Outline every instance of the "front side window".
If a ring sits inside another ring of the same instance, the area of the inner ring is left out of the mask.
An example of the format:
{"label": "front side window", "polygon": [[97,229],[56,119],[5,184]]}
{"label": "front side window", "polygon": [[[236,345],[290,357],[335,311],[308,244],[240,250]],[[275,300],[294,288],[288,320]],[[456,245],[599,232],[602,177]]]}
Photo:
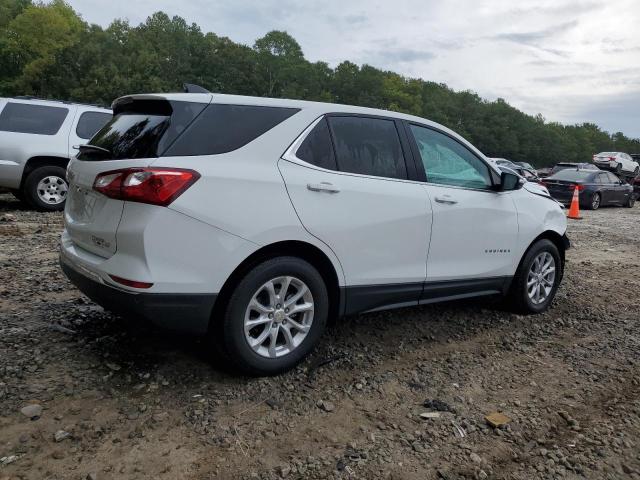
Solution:
{"label": "front side window", "polygon": [[617,184],[621,181],[620,180],[618,177],[611,173],[607,173],[607,174],[609,178],[609,183]]}
{"label": "front side window", "polygon": [[308,163],[325,169],[336,170],[337,166],[334,153],[327,121],[323,118],[312,130],[307,136],[299,147],[296,152],[296,156],[300,159]]}
{"label": "front side window", "polygon": [[95,135],[112,117],[111,114],[99,112],[83,112],[80,117],[76,129],[76,133],[79,138],[85,139],[89,139]]}
{"label": "front side window", "polygon": [[411,129],[417,144],[428,182],[437,184],[478,189],[490,189],[492,185],[489,169],[487,165],[460,143],[448,136],[432,129],[411,124]]}
{"label": "front side window", "polygon": [[335,148],[337,166],[340,171],[374,176],[403,179],[407,178],[406,166],[398,133],[394,121],[384,119],[348,116],[333,116],[328,119],[332,131]]}
{"label": "front side window", "polygon": [[69,109],[62,107],[58,107],[8,102],[0,114],[0,131],[46,135],[53,135],[57,134],[67,116]]}

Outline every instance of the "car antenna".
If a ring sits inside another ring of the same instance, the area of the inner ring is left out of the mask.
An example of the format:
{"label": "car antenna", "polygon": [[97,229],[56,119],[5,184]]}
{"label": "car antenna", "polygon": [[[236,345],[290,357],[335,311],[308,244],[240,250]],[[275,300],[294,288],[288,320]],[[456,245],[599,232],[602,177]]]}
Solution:
{"label": "car antenna", "polygon": [[206,89],[196,84],[184,83],[183,85],[183,89],[185,93],[211,93]]}

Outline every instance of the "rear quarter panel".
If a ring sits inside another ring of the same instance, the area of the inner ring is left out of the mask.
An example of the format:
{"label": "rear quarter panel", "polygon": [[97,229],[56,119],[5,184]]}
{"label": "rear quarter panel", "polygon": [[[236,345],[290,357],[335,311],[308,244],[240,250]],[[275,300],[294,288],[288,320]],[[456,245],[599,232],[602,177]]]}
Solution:
{"label": "rear quarter panel", "polygon": [[225,154],[187,157],[163,157],[152,162],[154,167],[168,166],[192,169],[200,173],[201,178],[172,204],[170,208],[226,232],[250,242],[257,248],[282,241],[295,240],[307,242],[321,249],[331,261],[337,273],[340,285],[345,283],[342,269],[336,256],[328,246],[311,235],[304,229],[293,207],[283,179],[277,167],[278,160],[298,135],[321,114],[311,109],[304,109],[299,112],[240,149]]}

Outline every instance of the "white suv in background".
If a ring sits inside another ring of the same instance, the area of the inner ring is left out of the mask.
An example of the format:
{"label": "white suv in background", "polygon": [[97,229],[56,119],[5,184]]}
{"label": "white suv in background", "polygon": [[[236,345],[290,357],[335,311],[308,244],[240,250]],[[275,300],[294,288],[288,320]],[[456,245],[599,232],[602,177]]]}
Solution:
{"label": "white suv in background", "polygon": [[109,110],[93,106],[54,101],[39,100],[26,97],[0,98],[0,187],[8,189],[19,199],[24,200],[39,210],[63,210],[68,188],[65,175],[65,170],[70,157],[77,153],[72,146],[85,143],[111,119],[113,113]]}
{"label": "white suv in background", "polygon": [[330,319],[361,312],[493,294],[509,296],[518,311],[538,313],[548,308],[562,278],[567,240],[565,214],[543,188],[492,167],[483,154],[454,132],[427,120],[394,112],[334,104],[199,93],[126,96],[113,102],[114,117],[69,164],[70,191],[65,210],[65,228],[61,243],[61,265],[67,276],[88,296],[111,311],[139,314],[164,327],[204,334],[240,369],[251,374],[274,374],[292,367],[313,349]]}
{"label": "white suv in background", "polygon": [[632,158],[629,154],[621,152],[602,152],[593,156],[593,163],[599,168],[613,171],[617,174],[627,173],[636,176],[640,173],[640,164]]}

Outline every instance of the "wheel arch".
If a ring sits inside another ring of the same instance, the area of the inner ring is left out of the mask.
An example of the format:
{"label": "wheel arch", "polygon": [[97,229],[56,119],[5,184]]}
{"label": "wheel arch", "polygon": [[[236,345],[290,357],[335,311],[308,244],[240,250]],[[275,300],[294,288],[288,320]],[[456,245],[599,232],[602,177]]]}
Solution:
{"label": "wheel arch", "polygon": [[58,166],[62,168],[66,169],[69,161],[69,158],[57,156],[35,156],[28,159],[26,163],[23,171],[20,185],[20,189],[22,189],[27,178],[35,169],[46,166]]}
{"label": "wheel arch", "polygon": [[319,248],[307,242],[298,240],[290,240],[273,243],[262,247],[254,252],[239,264],[224,283],[216,299],[210,321],[210,327],[224,315],[224,310],[235,287],[248,272],[261,262],[277,256],[294,256],[307,261],[319,271],[325,282],[329,296],[329,319],[337,318],[340,314],[340,310],[345,301],[341,297],[341,291],[337,271],[329,257]]}
{"label": "wheel arch", "polygon": [[553,230],[546,230],[536,237],[527,247],[522,257],[521,262],[525,255],[536,242],[542,239],[546,239],[551,241],[558,249],[562,262],[564,271],[564,266],[567,247],[565,243],[565,239],[566,237]]}

